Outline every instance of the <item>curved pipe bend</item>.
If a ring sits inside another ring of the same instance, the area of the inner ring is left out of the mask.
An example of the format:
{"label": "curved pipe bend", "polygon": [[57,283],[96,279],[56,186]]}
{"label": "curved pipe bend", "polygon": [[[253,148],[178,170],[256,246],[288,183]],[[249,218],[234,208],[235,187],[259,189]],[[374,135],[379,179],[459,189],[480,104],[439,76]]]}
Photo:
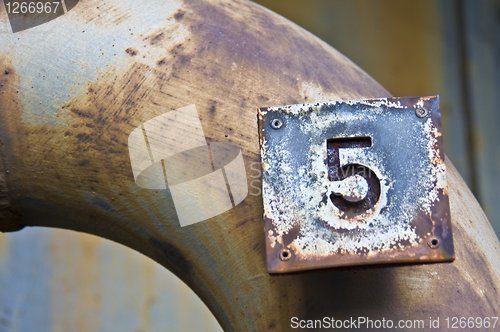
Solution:
{"label": "curved pipe bend", "polygon": [[416,315],[449,316],[464,312],[473,317],[494,315],[499,305],[499,243],[480,207],[450,162],[448,176],[457,260],[453,263],[396,267],[337,269],[290,275],[270,276],[266,271],[261,196],[251,194],[237,207],[207,221],[184,227],[179,226],[171,198],[165,191],[141,189],[134,184],[127,144],[129,134],[143,123],[167,111],[193,104],[197,107],[207,141],[231,142],[241,147],[247,170],[259,159],[255,108],[304,102],[391,96],[378,83],[331,47],[289,21],[249,1],[196,0],[152,2],[140,0],[130,5],[117,0],[110,0],[105,15],[98,9],[97,0],[82,1],[67,14],[46,24],[13,35],[3,12],[0,17],[0,73],[0,150],[4,171],[0,177],[0,230],[11,231],[27,226],[44,226],[66,228],[98,235],[116,241],[140,251],[171,270],[189,285],[210,308],[225,330],[249,331],[286,330],[292,317],[319,319],[323,317],[384,317],[417,319]]}

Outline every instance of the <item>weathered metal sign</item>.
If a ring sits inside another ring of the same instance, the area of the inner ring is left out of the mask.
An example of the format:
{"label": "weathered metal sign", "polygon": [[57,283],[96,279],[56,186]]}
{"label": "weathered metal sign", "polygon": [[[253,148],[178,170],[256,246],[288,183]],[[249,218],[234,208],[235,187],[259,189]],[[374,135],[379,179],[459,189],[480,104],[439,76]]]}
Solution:
{"label": "weathered metal sign", "polygon": [[345,101],[261,108],[258,113],[262,164],[263,196],[268,268],[270,274],[338,266],[391,263],[452,261],[454,257],[447,186],[445,176],[445,163],[441,132],[439,97],[433,96]]}

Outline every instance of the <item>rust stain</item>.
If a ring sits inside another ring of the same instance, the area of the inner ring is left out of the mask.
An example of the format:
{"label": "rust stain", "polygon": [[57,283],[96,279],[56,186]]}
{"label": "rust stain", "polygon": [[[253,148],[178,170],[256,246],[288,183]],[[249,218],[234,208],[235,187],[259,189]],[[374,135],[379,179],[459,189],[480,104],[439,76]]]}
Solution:
{"label": "rust stain", "polygon": [[174,16],[175,20],[179,21],[183,18],[186,13],[184,10],[180,9],[180,11],[179,9],[175,15],[174,13]]}
{"label": "rust stain", "polygon": [[[277,86],[271,82],[274,74],[283,72],[283,62],[287,62],[285,79],[281,78],[280,89],[290,89],[289,95],[297,94],[297,73],[310,73],[301,63],[296,61],[296,55],[287,59],[277,59],[268,48],[262,46],[256,30],[251,31],[246,23],[234,21],[224,7],[219,8],[196,2],[186,2],[186,9],[176,13],[175,17],[180,23],[175,27],[157,31],[142,37],[143,42],[149,42],[152,47],[165,49],[155,68],[140,62],[131,62],[122,73],[110,68],[97,82],[89,82],[86,94],[74,97],[71,101],[62,106],[63,114],[69,114],[73,117],[71,127],[62,134],[46,128],[26,128],[25,134],[36,132],[38,137],[45,136],[44,141],[52,140],[54,146],[60,145],[73,146],[58,157],[45,161],[55,165],[58,160],[70,158],[75,167],[85,169],[78,182],[92,191],[92,183],[124,183],[123,177],[131,176],[127,158],[126,139],[132,128],[154,116],[194,101],[201,110],[212,116],[203,119],[207,127],[217,126],[221,123],[235,123],[241,120],[240,113],[244,111],[251,112],[253,106],[260,102],[261,91],[249,91],[245,98],[248,107],[237,110],[224,103],[217,103],[217,112],[209,100],[219,95],[228,93],[237,86],[247,85],[249,80],[259,80],[267,83],[263,90]],[[241,66],[247,70],[249,65],[261,74],[257,77],[243,78],[237,82],[225,78],[234,76],[231,69],[224,64],[233,60],[237,68]],[[255,145],[248,144],[256,139],[250,132],[241,131],[230,137],[233,141],[249,148],[250,153],[256,154]],[[172,44],[173,39],[186,26],[193,33],[182,43]],[[312,47],[294,47],[302,52],[326,54],[322,46],[313,44]],[[260,23],[267,28],[273,24],[264,19],[268,13],[264,10],[257,15]],[[224,137],[224,131],[218,132],[211,131],[212,139],[219,140]],[[245,41],[245,48],[231,40],[238,35]],[[290,34],[289,28],[273,25],[282,34]],[[129,47],[126,51],[133,58],[139,50]],[[57,185],[64,187],[63,179],[59,180],[51,169]],[[342,76],[358,69],[353,66],[343,70],[348,70]],[[196,89],[184,83],[198,81]],[[117,158],[99,158],[100,154],[113,155]],[[344,86],[332,82],[324,85],[333,87]],[[334,68],[333,63],[325,63],[319,65]],[[315,80],[315,76],[307,76],[303,79]],[[216,60],[221,56],[228,60],[222,61]],[[212,18],[206,22],[207,12]],[[28,148],[19,146],[20,151]],[[249,127],[256,127],[249,122]],[[222,24],[231,22],[230,26]]]}
{"label": "rust stain", "polygon": [[[23,228],[22,217],[11,207],[11,195],[8,183],[10,172],[8,162],[4,153],[4,146],[10,142],[8,130],[2,120],[0,123],[0,130],[6,135],[0,138],[0,232],[7,232],[16,231]],[[13,70],[11,62],[4,57],[0,57],[0,111],[7,112],[9,106],[12,102],[16,103],[18,89],[19,79]]]}
{"label": "rust stain", "polygon": [[131,47],[128,48],[124,51],[131,56],[136,56],[138,54],[138,50],[135,49]]}

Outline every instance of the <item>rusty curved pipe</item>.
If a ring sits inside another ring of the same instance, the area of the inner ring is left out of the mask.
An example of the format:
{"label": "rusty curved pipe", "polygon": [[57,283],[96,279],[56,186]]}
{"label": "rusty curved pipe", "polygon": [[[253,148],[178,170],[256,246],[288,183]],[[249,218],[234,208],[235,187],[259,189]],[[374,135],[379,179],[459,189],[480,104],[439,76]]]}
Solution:
{"label": "rusty curved pipe", "polygon": [[90,233],[119,242],[143,253],[172,271],[188,284],[210,308],[224,329],[241,331],[288,330],[291,317],[314,319],[334,316],[340,319],[361,316],[428,320],[429,316],[493,316],[498,313],[500,284],[499,243],[480,207],[450,162],[448,176],[457,260],[453,263],[396,267],[337,269],[290,275],[269,276],[266,271],[261,196],[251,194],[237,207],[208,221],[180,228],[169,193],[138,188],[134,183],[127,146],[128,134],[144,122],[167,111],[192,104],[197,106],[207,140],[233,142],[242,148],[247,169],[259,160],[255,109],[259,107],[306,102],[390,96],[388,92],[351,62],[326,44],[287,20],[249,1],[187,0],[121,2],[89,0],[81,2],[67,14],[46,24],[14,34],[10,33],[4,7],[0,6],[0,150],[0,231],[14,231],[26,226],[44,226],[64,228]]}

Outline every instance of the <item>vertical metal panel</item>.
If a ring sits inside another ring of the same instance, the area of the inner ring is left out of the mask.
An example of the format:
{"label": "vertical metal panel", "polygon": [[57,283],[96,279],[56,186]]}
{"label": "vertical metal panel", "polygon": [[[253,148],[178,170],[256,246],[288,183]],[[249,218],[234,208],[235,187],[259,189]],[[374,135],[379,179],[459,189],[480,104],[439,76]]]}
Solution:
{"label": "vertical metal panel", "polygon": [[473,159],[475,165],[477,184],[477,189],[475,193],[497,234],[500,235],[500,206],[497,201],[500,196],[500,48],[500,1],[490,0],[472,1],[461,1],[463,8],[464,40],[466,52],[466,68],[467,86],[470,96],[470,105],[473,146]]}
{"label": "vertical metal panel", "polygon": [[25,331],[51,331],[53,307],[49,304],[51,297],[49,287],[51,280],[51,271],[46,259],[49,246],[49,238],[39,236],[39,232],[28,231],[28,232],[17,233],[13,236],[0,233],[0,331],[10,332]]}
{"label": "vertical metal panel", "polygon": [[465,78],[463,74],[464,59],[461,54],[462,40],[460,31],[461,19],[457,14],[458,10],[458,2],[454,0],[444,0],[436,2],[439,16],[440,28],[436,33],[439,41],[439,66],[436,74],[442,76],[442,84],[440,88],[443,127],[445,147],[446,152],[469,186],[474,190],[475,188],[475,175],[473,171],[472,153],[471,149],[472,145],[469,139],[470,134],[467,122],[467,113],[466,98],[464,93],[465,85]]}

